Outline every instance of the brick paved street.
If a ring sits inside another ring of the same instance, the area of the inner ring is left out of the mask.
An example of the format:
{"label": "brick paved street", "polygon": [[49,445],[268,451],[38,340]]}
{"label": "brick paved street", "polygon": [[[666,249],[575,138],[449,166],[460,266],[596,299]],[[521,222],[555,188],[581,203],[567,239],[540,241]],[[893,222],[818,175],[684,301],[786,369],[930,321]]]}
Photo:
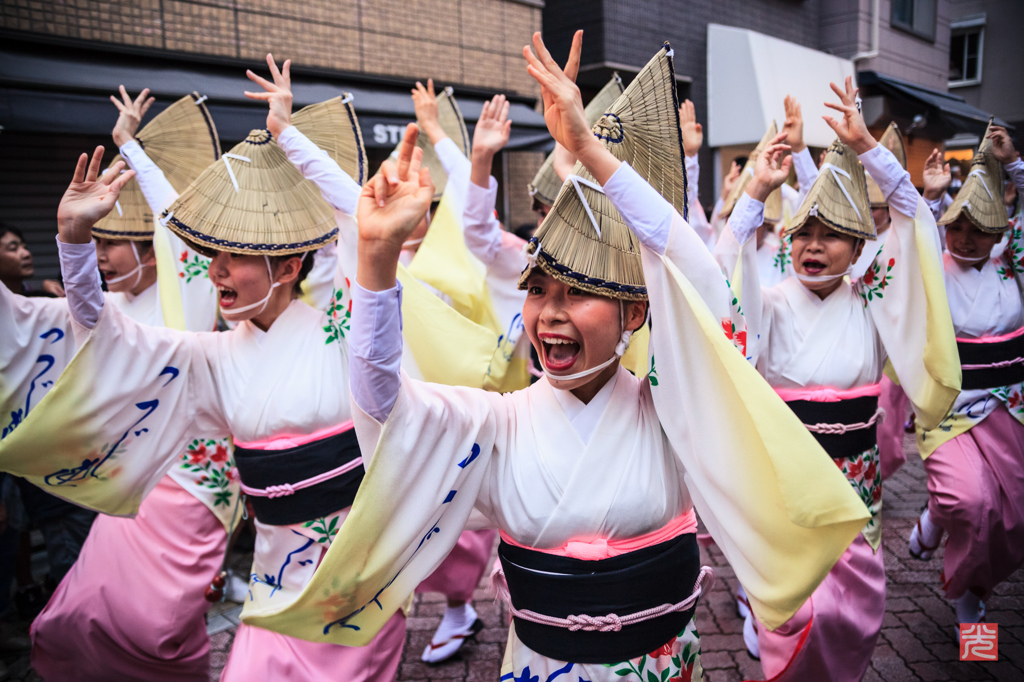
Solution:
{"label": "brick paved street", "polygon": [[[883,547],[888,578],[887,611],[881,636],[865,680],[875,682],[970,680],[1001,680],[1017,682],[1024,680],[1024,570],[1018,571],[998,589],[988,604],[988,622],[1000,624],[998,663],[959,663],[958,647],[954,638],[954,611],[943,597],[939,582],[942,552],[928,562],[915,561],[908,555],[906,539],[926,499],[924,471],[911,439],[907,438],[908,463],[884,485],[884,528]],[[419,595],[408,620],[407,642],[398,678],[400,682],[491,682],[496,681],[507,635],[507,610],[487,595],[485,577],[475,595],[474,604],[486,626],[474,642],[467,643],[459,659],[431,667],[419,661],[419,656],[440,621],[445,606],[441,595]],[[742,642],[742,623],[735,610],[736,579],[717,546],[703,551],[704,562],[715,566],[718,579],[712,593],[698,605],[697,618],[702,640],[706,682],[731,682],[763,679],[759,663],[749,658]],[[213,680],[217,679],[233,637],[234,627],[213,635]]]}

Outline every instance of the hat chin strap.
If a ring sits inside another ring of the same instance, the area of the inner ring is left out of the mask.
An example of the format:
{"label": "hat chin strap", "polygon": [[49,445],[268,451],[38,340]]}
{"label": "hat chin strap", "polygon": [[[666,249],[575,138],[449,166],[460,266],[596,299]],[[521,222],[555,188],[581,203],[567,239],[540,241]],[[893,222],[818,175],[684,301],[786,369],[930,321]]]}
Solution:
{"label": "hat chin strap", "polygon": [[805,284],[822,283],[835,281],[844,277],[852,273],[852,266],[841,273],[828,275],[803,275],[795,272],[796,279]]}
{"label": "hat chin strap", "polygon": [[124,275],[106,280],[107,285],[117,284],[124,281],[135,275],[135,280],[131,288],[137,287],[141,280],[143,267],[149,267],[142,264],[135,241],[129,241],[133,255],[136,261],[136,267]]}
{"label": "hat chin strap", "polygon": [[975,263],[983,261],[990,258],[990,254],[985,256],[977,257],[971,257],[961,256],[957,254],[950,252],[951,257],[955,260],[966,263]]}
{"label": "hat chin strap", "polygon": [[[239,314],[247,312],[256,308],[259,308],[253,316],[261,314],[265,309],[275,289],[279,287],[281,283],[274,280],[268,254],[264,254],[265,263],[268,271],[268,278],[270,282],[270,286],[266,295],[260,300],[254,303],[238,308],[235,308],[226,310],[222,309],[221,312],[224,317],[235,317]],[[300,262],[304,262],[306,256],[308,252],[303,252]]]}
{"label": "hat chin strap", "polygon": [[547,369],[544,365],[543,360],[540,361],[545,375],[550,379],[560,381],[569,381],[585,377],[601,371],[615,362],[619,361],[626,351],[629,345],[631,339],[632,331],[625,329],[624,320],[624,304],[620,299],[620,327],[621,333],[620,340],[617,344],[613,356],[604,362],[592,368],[570,375],[562,375],[554,374]]}

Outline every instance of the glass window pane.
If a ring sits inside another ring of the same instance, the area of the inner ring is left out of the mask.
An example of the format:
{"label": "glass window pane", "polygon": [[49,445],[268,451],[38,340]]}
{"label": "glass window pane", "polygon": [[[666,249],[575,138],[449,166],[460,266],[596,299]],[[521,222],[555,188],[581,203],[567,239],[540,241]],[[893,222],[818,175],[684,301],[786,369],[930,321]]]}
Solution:
{"label": "glass window pane", "polygon": [[915,0],[913,14],[913,28],[915,32],[927,37],[934,38],[935,30],[935,23],[936,7],[935,0]]}
{"label": "glass window pane", "polygon": [[893,0],[892,5],[892,23],[900,25],[908,28],[912,26],[913,14],[913,6],[914,0]]}
{"label": "glass window pane", "polygon": [[951,39],[949,65],[949,81],[958,81],[964,79],[964,65],[966,36],[963,34],[952,34]]}

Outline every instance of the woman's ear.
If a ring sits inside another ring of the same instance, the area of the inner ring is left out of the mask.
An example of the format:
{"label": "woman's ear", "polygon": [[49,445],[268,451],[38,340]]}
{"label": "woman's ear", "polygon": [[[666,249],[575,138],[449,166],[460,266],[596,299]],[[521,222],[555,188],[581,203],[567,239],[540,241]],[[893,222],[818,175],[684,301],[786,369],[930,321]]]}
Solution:
{"label": "woman's ear", "polygon": [[277,268],[277,280],[283,285],[293,284],[297,279],[300,273],[302,266],[302,259],[300,255],[296,255],[279,262]]}
{"label": "woman's ear", "polygon": [[865,240],[859,238],[855,240],[851,265],[856,263],[862,254],[865,244]]}
{"label": "woman's ear", "polygon": [[155,248],[152,244],[139,253],[140,261],[143,266],[154,267],[156,266]]}
{"label": "woman's ear", "polygon": [[648,305],[648,301],[632,301],[627,304],[626,321],[625,328],[634,332],[634,333],[642,327],[646,320]]}

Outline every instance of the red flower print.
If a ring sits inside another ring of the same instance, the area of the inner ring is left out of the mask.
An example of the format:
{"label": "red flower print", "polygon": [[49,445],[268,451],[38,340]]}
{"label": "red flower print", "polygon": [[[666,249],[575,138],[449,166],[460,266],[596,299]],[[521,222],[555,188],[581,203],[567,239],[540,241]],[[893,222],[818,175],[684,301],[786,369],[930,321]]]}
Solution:
{"label": "red flower print", "polygon": [[187,251],[184,251],[181,253],[180,260],[184,264],[187,260]]}
{"label": "red flower print", "polygon": [[843,466],[843,460],[841,459],[834,459],[833,461],[840,470],[842,470]]}
{"label": "red flower print", "polygon": [[865,273],[862,279],[864,284],[869,285],[874,281],[875,273],[873,268],[869,267]]}
{"label": "red flower print", "polygon": [[352,299],[350,299],[348,303],[348,310],[349,314],[351,314],[352,308]]}
{"label": "red flower print", "polygon": [[858,459],[848,462],[847,475],[851,478],[857,478],[864,472],[865,466],[863,460]]}
{"label": "red flower print", "polygon": [[1022,399],[1022,394],[1015,392],[1010,394],[1008,402],[1008,408],[1016,408],[1022,405],[1023,400]]}
{"label": "red flower print", "polygon": [[221,444],[217,444],[215,451],[210,457],[212,461],[219,464],[227,461],[229,457],[229,454],[226,448]]}
{"label": "red flower print", "polygon": [[178,272],[179,278],[185,278],[185,274],[182,272]]}
{"label": "red flower print", "polygon": [[681,670],[681,675],[670,678],[668,682],[692,682],[693,663]]}
{"label": "red flower print", "polygon": [[208,456],[205,444],[200,444],[195,450],[190,449],[187,453],[189,457],[189,463],[195,465],[202,464]]}
{"label": "red flower print", "polygon": [[733,339],[733,325],[731,321],[727,319],[722,319],[722,326],[726,337],[731,340]]}
{"label": "red flower print", "polygon": [[672,636],[672,639],[648,655],[650,658],[655,659],[664,656],[671,656],[673,653],[673,645],[677,638]]}
{"label": "red flower print", "polygon": [[895,259],[894,258],[890,258],[888,262],[888,267],[890,268],[894,267],[895,263]]}
{"label": "red flower print", "polygon": [[872,461],[868,467],[865,473],[865,481],[873,482],[876,476],[877,472],[877,462]]}
{"label": "red flower print", "polygon": [[239,480],[239,476],[238,472],[236,468],[232,467],[225,472],[225,477],[231,482],[235,482]]}
{"label": "red flower print", "polygon": [[745,330],[739,332],[735,334],[734,340],[738,345],[741,351],[745,356],[747,345],[747,333]]}
{"label": "red flower print", "polygon": [[882,486],[875,486],[872,491],[872,497],[873,503],[877,503],[881,500],[882,496]]}

